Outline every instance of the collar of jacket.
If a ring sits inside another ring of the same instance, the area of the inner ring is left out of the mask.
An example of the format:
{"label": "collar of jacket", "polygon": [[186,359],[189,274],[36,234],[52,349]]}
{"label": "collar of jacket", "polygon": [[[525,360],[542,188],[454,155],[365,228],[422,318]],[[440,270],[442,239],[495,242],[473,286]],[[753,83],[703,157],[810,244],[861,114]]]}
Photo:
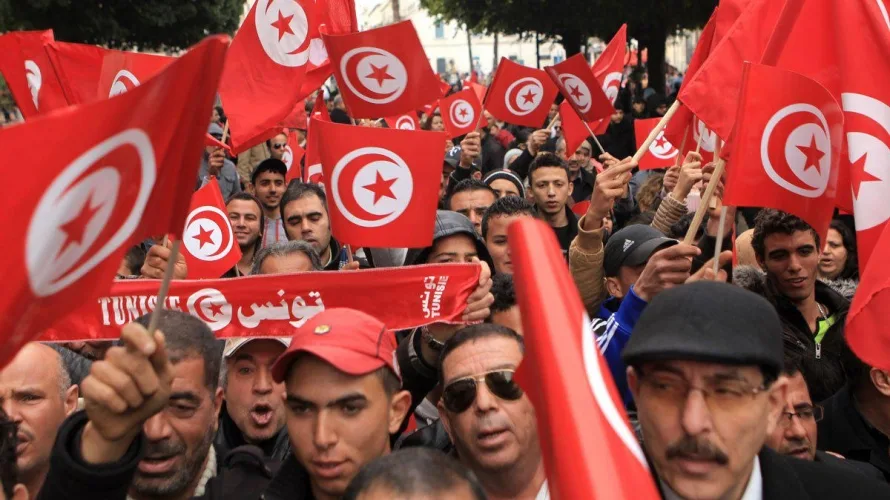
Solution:
{"label": "collar of jacket", "polygon": [[[815,293],[816,301],[824,305],[828,308],[830,315],[837,315],[838,323],[842,325],[846,316],[850,303],[832,288],[818,280],[815,281]],[[794,303],[785,296],[780,294],[773,284],[768,279],[766,284],[768,292],[772,297],[770,300],[775,304],[779,314],[794,325],[803,332],[810,332],[809,327],[805,319]]]}

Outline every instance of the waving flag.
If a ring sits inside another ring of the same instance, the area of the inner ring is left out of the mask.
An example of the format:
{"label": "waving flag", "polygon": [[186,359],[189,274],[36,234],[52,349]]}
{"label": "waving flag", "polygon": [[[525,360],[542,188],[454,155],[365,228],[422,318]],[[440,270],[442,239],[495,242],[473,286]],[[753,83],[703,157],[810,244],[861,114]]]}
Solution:
{"label": "waving flag", "polygon": [[483,108],[489,112],[498,119],[513,124],[541,128],[546,120],[551,105],[556,97],[558,89],[550,80],[544,71],[520,65],[506,58],[502,58],[497,67],[493,81],[485,97]]}
{"label": "waving flag", "polygon": [[556,65],[547,67],[544,69],[581,119],[588,122],[610,117],[614,112],[614,106],[604,92],[595,78],[591,69],[587,66],[587,62],[583,55],[579,53]]}
{"label": "waving flag", "polygon": [[608,44],[600,56],[594,63],[591,68],[596,79],[602,87],[602,89],[609,101],[614,104],[618,96],[621,86],[623,76],[624,62],[627,50],[627,25],[623,24]]}
{"label": "waving flag", "polygon": [[471,89],[466,89],[455,93],[444,99],[440,100],[439,105],[441,116],[446,129],[452,138],[459,137],[475,130],[481,114],[481,105],[475,92]]}
{"label": "waving flag", "polygon": [[53,30],[33,31],[11,32],[0,36],[0,70],[24,118],[29,119],[69,105],[55,72],[45,51],[45,46],[53,41]]}
{"label": "waving flag", "polygon": [[[885,259],[872,259],[861,274],[862,277],[850,307],[845,328],[846,340],[857,356],[870,366],[890,371],[890,331],[886,327],[887,312],[890,308],[890,262]],[[875,252],[883,256],[890,255],[890,225],[884,225],[883,232],[874,247]]]}
{"label": "waving flag", "polygon": [[218,278],[236,265],[242,257],[242,253],[235,237],[228,217],[225,203],[216,178],[212,177],[208,183],[193,194],[184,228],[181,249],[188,268],[188,279],[211,279]]}
{"label": "waving flag", "polygon": [[[678,148],[667,139],[663,130],[650,145],[648,150],[642,157],[639,162],[639,166],[640,170],[672,167],[676,162],[676,158],[679,153]],[[634,120],[634,126],[637,148],[641,147],[647,137],[660,121],[659,117],[650,119],[638,119]]]}

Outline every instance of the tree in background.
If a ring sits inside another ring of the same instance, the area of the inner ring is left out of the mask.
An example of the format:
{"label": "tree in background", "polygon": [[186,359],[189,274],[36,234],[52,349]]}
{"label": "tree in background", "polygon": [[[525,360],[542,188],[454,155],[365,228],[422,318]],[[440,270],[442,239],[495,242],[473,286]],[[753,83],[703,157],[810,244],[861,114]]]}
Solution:
{"label": "tree in background", "polygon": [[100,45],[113,48],[150,50],[172,52],[187,48],[210,34],[223,33],[232,34],[237,29],[245,4],[242,0],[0,0],[0,32],[29,29],[53,29],[55,38],[59,40]]}
{"label": "tree in background", "polygon": [[[588,37],[595,36],[607,40],[616,32],[622,23],[628,23],[628,35],[638,40],[641,48],[648,48],[648,67],[653,68],[664,68],[666,38],[677,30],[698,28],[704,24],[717,4],[717,0],[532,0],[516,1],[494,0],[420,0],[422,6],[428,9],[432,15],[446,21],[455,21],[478,33],[520,35],[535,33],[562,43],[568,56],[580,52]],[[650,71],[648,84],[661,93],[664,86],[664,71]]]}

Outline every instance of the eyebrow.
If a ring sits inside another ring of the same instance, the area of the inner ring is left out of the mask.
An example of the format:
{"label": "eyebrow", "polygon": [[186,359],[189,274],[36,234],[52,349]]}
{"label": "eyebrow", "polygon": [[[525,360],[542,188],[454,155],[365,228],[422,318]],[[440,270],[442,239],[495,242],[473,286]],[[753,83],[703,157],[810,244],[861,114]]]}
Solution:
{"label": "eyebrow", "polygon": [[[364,394],[358,393],[349,393],[336,399],[327,402],[323,406],[327,408],[344,405],[348,403],[366,402],[368,399]],[[293,394],[287,394],[286,399],[289,404],[300,404],[315,409],[321,405],[305,399]]]}
{"label": "eyebrow", "polygon": [[793,408],[796,412],[797,411],[805,409],[812,409],[814,406],[810,403],[799,403],[795,405],[794,404]]}

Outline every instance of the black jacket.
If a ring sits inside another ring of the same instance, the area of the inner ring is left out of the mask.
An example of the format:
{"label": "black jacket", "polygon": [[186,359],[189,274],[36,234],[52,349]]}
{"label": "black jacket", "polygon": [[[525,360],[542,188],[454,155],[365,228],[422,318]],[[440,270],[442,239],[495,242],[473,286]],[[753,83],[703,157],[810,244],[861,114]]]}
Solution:
{"label": "black jacket", "polygon": [[594,173],[589,172],[582,168],[579,173],[579,176],[572,182],[574,186],[573,191],[571,196],[575,203],[591,199],[594,190],[596,177]]}
{"label": "black jacket", "polygon": [[815,456],[815,461],[821,463],[827,464],[834,467],[839,467],[846,470],[880,482],[885,482],[886,478],[877,468],[867,463],[854,460],[850,460],[839,458],[827,452],[817,450]]}
{"label": "black jacket", "polygon": [[871,464],[883,474],[886,480],[890,483],[890,455],[888,451],[890,447],[890,439],[868,423],[856,408],[850,388],[846,386],[834,396],[823,402],[824,412],[824,417],[818,424],[818,434],[817,447],[821,450],[831,451],[841,454],[848,460],[854,460]]}
{"label": "black jacket", "polygon": [[765,447],[759,455],[763,485],[763,500],[809,499],[854,499],[861,500],[890,498],[890,486],[863,477],[859,474],[830,465],[788,457],[784,457]]}
{"label": "black jacket", "polygon": [[[219,457],[226,457],[231,450],[248,444],[244,439],[243,434],[228,414],[226,404],[224,403],[220,411],[219,426],[214,442],[214,449]],[[262,451],[265,458],[280,462],[288,456],[290,451],[290,444],[286,427],[282,427],[271,439],[257,445]],[[222,460],[218,467],[222,469]]]}

